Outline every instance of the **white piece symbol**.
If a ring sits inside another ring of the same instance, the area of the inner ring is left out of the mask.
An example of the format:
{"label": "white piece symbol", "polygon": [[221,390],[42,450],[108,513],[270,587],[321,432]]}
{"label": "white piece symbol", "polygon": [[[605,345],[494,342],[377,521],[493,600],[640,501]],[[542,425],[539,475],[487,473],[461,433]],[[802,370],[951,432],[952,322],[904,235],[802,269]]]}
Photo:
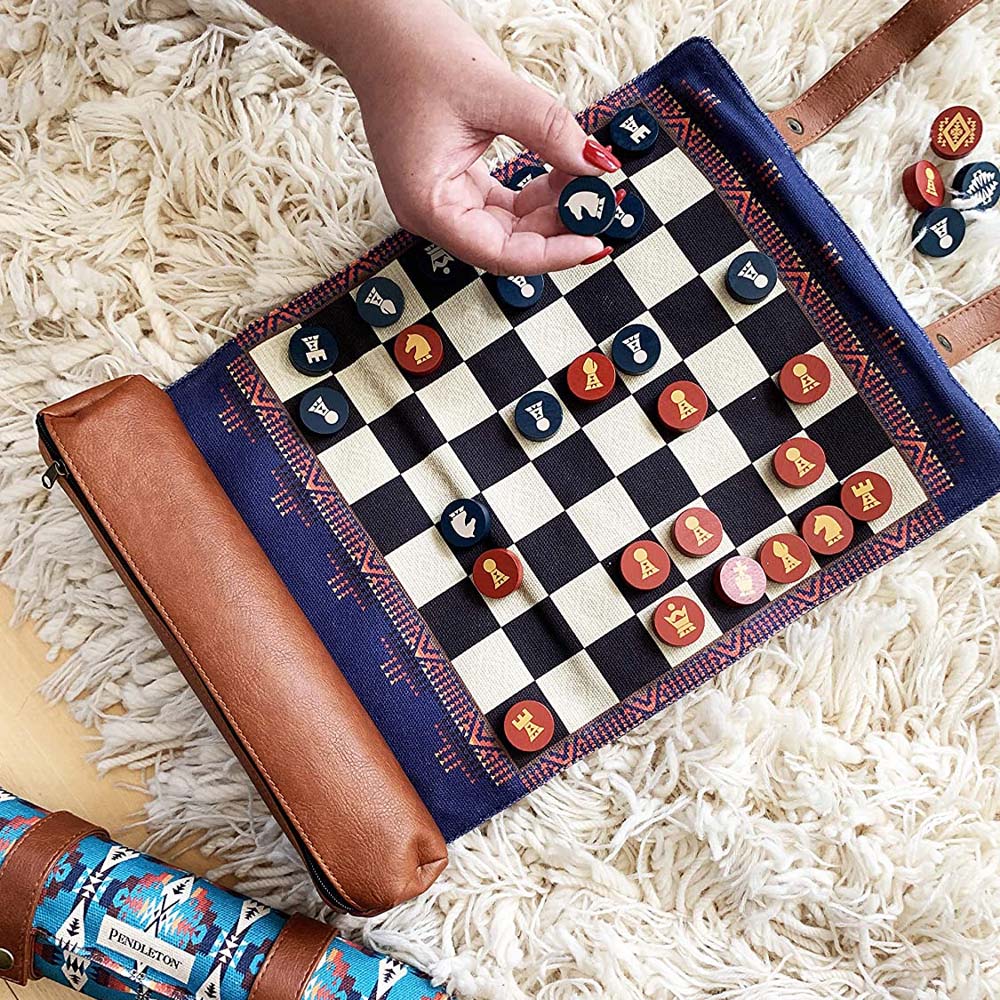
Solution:
{"label": "white piece symbol", "polygon": [[984,208],[992,203],[1000,183],[997,173],[992,170],[979,168],[974,172],[970,181],[966,186],[968,191],[967,198],[971,199],[971,208]]}
{"label": "white piece symbol", "polygon": [[550,420],[544,416],[544,401],[540,400],[526,407],[527,412],[535,421],[536,427],[538,431],[543,433],[549,430],[551,426]]}
{"label": "white piece symbol", "polygon": [[767,275],[757,271],[752,262],[748,260],[739,272],[738,277],[751,281],[755,287],[762,290],[767,286],[768,282]]}
{"label": "white piece symbol", "polygon": [[476,531],[477,523],[474,517],[470,519],[464,506],[458,508],[450,514],[450,519],[452,527],[456,534],[466,539],[470,539],[474,537]]}
{"label": "white piece symbol", "polygon": [[313,413],[322,417],[327,424],[334,426],[340,421],[341,417],[339,412],[330,408],[326,403],[322,397],[318,397],[309,408],[309,412]]}
{"label": "white piece symbol", "polygon": [[633,353],[633,359],[636,364],[644,364],[648,358],[648,354],[641,346],[641,333],[636,333],[624,339],[623,344]]}
{"label": "white piece symbol", "polygon": [[397,311],[395,304],[391,299],[385,298],[378,292],[376,288],[372,288],[365,299],[365,304],[377,306],[384,315],[396,315]]}
{"label": "white piece symbol", "polygon": [[621,124],[621,128],[630,134],[634,144],[639,144],[650,135],[650,130],[648,126],[639,124],[633,115],[625,119]]}
{"label": "white piece symbol", "polygon": [[943,250],[949,249],[954,243],[954,237],[948,232],[948,218],[942,218],[931,226],[931,230],[938,239],[939,247]]}
{"label": "white piece symbol", "polygon": [[636,220],[633,214],[624,212],[621,204],[616,207],[616,220],[623,228],[628,229],[634,225]]}
{"label": "white piece symbol", "polygon": [[310,364],[327,361],[327,356],[325,350],[319,347],[319,336],[307,336],[303,338],[303,342],[306,348],[306,361]]}
{"label": "white piece symbol", "polygon": [[435,244],[430,244],[426,247],[426,251],[431,261],[432,273],[440,272],[446,275],[451,274],[451,265],[455,259],[453,256],[441,247]]}
{"label": "white piece symbol", "polygon": [[600,219],[603,214],[605,198],[596,192],[590,191],[577,191],[566,202],[567,209],[578,221],[582,221],[584,214],[594,219]]}
{"label": "white piece symbol", "polygon": [[508,280],[520,289],[521,296],[527,299],[532,298],[535,293],[534,287],[526,276],[518,275],[511,275]]}

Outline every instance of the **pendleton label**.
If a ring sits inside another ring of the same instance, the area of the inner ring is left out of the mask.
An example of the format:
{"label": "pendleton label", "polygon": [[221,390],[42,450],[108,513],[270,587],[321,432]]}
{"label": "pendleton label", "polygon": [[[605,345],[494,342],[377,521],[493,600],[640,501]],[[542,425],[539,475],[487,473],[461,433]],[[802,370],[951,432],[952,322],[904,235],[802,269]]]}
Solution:
{"label": "pendleton label", "polygon": [[195,957],[161,940],[149,932],[129,925],[111,916],[106,916],[101,924],[98,937],[98,946],[123,955],[141,965],[155,970],[186,986],[189,982],[193,969]]}

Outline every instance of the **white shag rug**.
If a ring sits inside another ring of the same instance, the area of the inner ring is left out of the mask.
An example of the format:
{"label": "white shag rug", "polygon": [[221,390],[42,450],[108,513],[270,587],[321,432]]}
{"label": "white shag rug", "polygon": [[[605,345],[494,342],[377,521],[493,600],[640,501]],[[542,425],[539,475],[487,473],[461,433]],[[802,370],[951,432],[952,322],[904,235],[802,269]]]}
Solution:
{"label": "white shag rug", "polygon": [[[1000,996],[1000,504],[995,502],[831,602],[682,703],[454,845],[450,869],[426,896],[374,922],[339,920],[341,929],[428,969],[465,998],[526,998],[970,998]],[[65,499],[41,491],[32,419],[37,408],[102,380],[137,370],[164,384],[180,376],[247,320],[333,271],[393,226],[365,146],[357,104],[335,67],[231,0],[0,0],[0,580],[17,591],[19,615],[37,620],[44,640],[74,653],[47,688],[100,733],[100,765],[154,766],[147,819],[163,843],[202,830],[206,849],[248,891],[312,912],[317,898],[245,778]],[[712,36],[767,109],[783,105],[894,11],[898,0],[635,0],[455,0],[458,8],[511,64],[578,107],[608,91],[693,33]],[[805,157],[808,167],[860,235],[916,317],[924,322],[1000,282],[1000,211],[974,224],[962,252],[938,263],[908,253],[911,216],[898,190],[902,168],[922,154],[932,114],[949,103],[972,103],[989,122],[981,157],[997,153],[1000,139],[1000,30],[995,3],[984,3]],[[1000,349],[965,363],[958,376],[999,420]]]}

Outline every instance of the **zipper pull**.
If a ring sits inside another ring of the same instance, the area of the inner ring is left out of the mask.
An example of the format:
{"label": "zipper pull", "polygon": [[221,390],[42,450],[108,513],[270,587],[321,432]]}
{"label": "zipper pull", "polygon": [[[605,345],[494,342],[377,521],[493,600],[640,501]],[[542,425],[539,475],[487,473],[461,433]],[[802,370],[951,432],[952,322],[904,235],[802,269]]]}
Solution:
{"label": "zipper pull", "polygon": [[67,476],[67,469],[61,460],[56,460],[47,468],[42,476],[42,485],[47,490],[53,489],[58,479]]}

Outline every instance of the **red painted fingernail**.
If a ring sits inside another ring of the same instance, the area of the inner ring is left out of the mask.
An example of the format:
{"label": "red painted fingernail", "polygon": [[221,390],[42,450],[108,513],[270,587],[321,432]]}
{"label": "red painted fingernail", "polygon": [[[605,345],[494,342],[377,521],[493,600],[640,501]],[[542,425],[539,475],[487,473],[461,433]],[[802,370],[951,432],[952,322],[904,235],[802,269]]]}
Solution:
{"label": "red painted fingernail", "polygon": [[616,204],[620,206],[626,195],[626,191],[623,189],[617,189],[615,194]]}
{"label": "red painted fingernail", "polygon": [[621,162],[607,149],[592,138],[588,138],[584,146],[583,155],[585,160],[592,165],[606,172],[614,171],[621,168]]}
{"label": "red painted fingernail", "polygon": [[595,263],[607,257],[613,253],[613,248],[609,246],[605,246],[601,251],[587,258],[580,262],[581,265],[585,265]]}

